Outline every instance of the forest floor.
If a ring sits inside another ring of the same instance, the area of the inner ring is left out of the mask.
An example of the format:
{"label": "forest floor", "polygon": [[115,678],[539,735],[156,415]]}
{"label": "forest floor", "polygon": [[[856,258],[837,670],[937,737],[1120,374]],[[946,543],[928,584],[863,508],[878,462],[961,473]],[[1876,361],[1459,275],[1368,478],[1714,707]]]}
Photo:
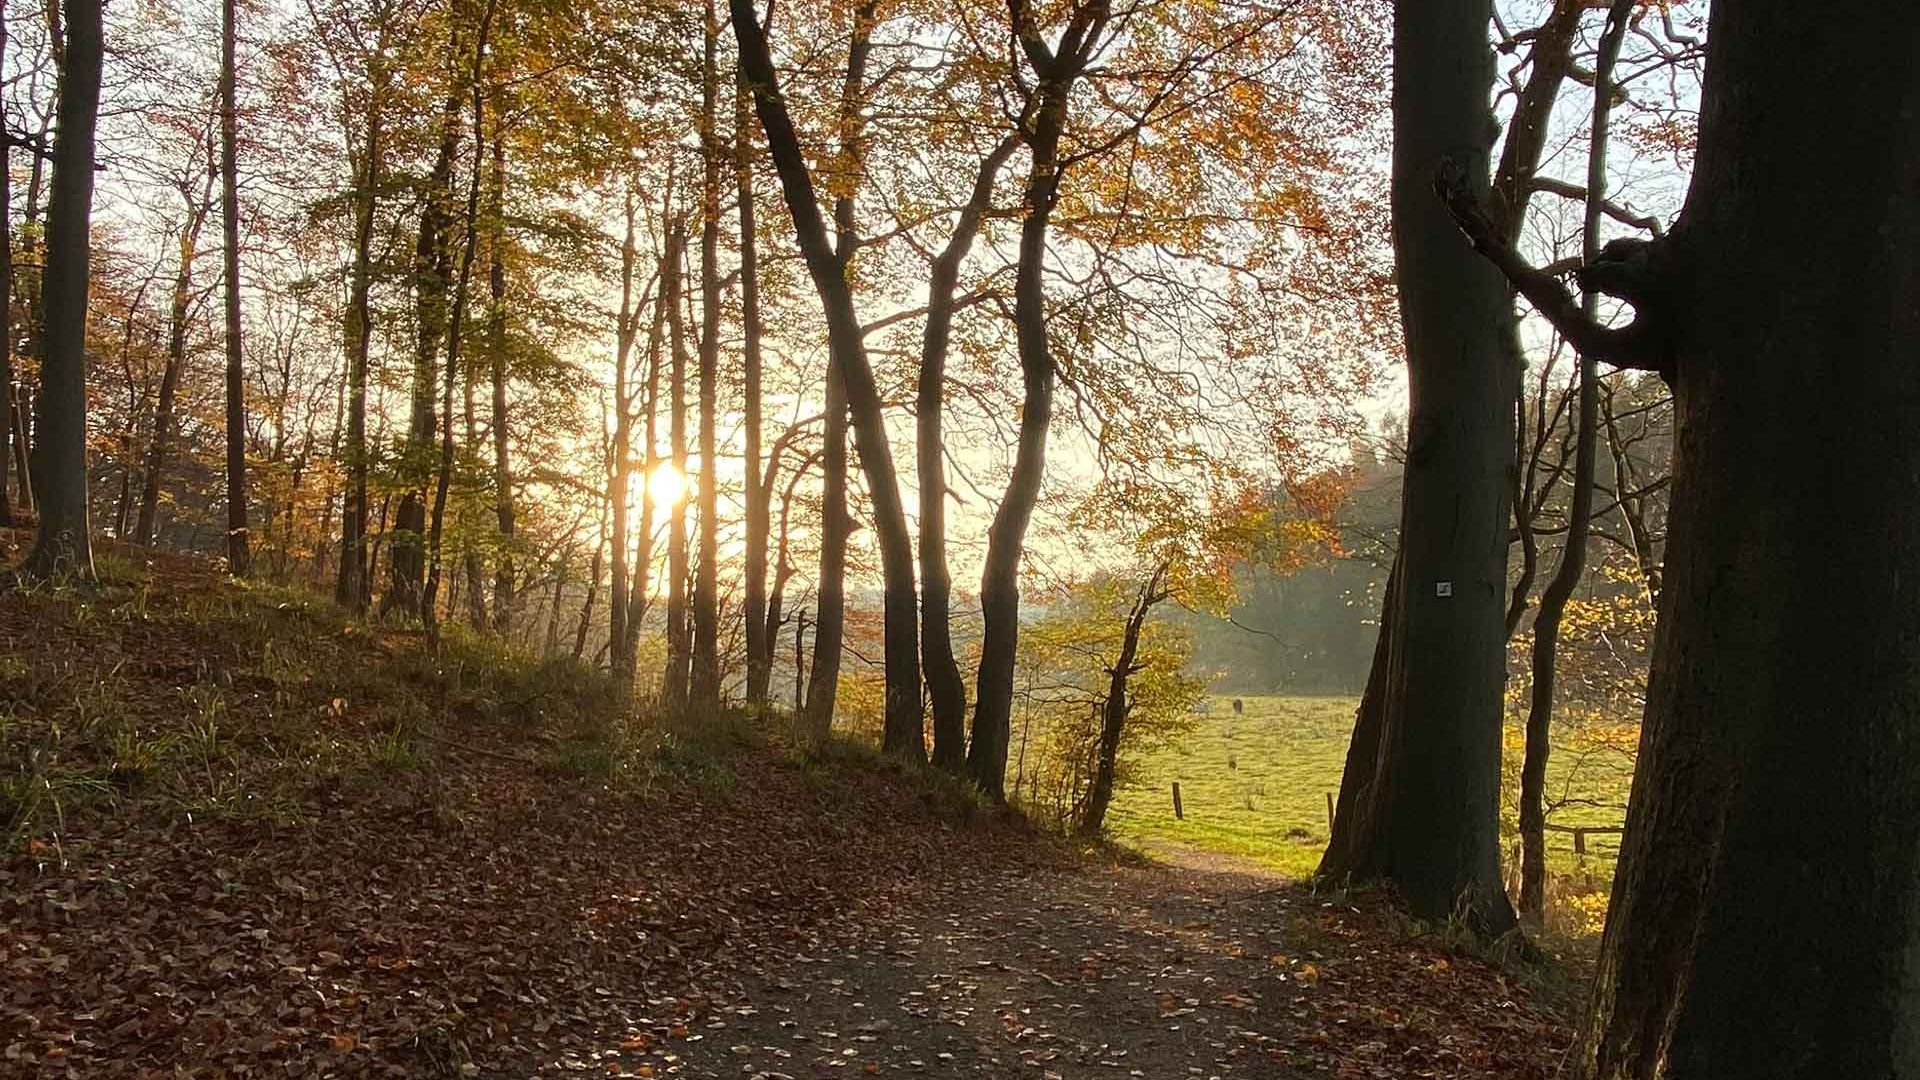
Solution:
{"label": "forest floor", "polygon": [[456,634],[434,655],[407,633],[365,630],[310,597],[226,581],[185,563],[138,564],[106,559],[103,589],[0,591],[0,998],[0,1077],[646,1076],[723,1077],[1550,1077],[1572,1037],[1562,1015],[1575,980],[1562,971],[1502,964],[1395,917],[1376,897],[1326,895],[1228,859],[1169,851],[1162,862],[1067,847],[943,781],[849,748],[802,756],[763,734],[724,724],[703,735],[611,725],[604,686],[577,664],[516,659]]}

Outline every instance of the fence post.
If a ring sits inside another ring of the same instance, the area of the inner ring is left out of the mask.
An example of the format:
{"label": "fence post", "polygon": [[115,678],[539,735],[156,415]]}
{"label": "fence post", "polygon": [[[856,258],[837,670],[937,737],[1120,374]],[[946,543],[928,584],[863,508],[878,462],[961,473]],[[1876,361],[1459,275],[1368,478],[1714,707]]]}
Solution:
{"label": "fence post", "polygon": [[1330,836],[1334,828],[1335,816],[1335,806],[1334,797],[1331,792],[1325,793],[1328,829]]}
{"label": "fence post", "polygon": [[1181,796],[1180,785],[1177,780],[1172,783],[1172,796],[1175,815],[1177,820],[1183,820],[1184,816]]}

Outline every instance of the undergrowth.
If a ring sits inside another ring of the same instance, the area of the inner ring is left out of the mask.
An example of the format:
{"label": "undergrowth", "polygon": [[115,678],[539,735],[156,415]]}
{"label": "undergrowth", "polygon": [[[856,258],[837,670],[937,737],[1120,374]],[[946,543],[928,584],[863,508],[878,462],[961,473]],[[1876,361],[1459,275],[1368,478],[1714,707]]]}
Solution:
{"label": "undergrowth", "polygon": [[459,816],[433,796],[449,759],[506,759],[535,773],[640,799],[679,792],[724,802],[736,791],[741,754],[762,751],[803,775],[829,808],[843,804],[846,786],[891,776],[910,785],[940,820],[971,824],[993,811],[970,782],[930,768],[905,766],[854,738],[803,749],[783,714],[674,716],[631,701],[627,689],[607,673],[570,656],[542,657],[455,622],[445,625],[436,648],[417,630],[372,625],[305,591],[227,577],[110,548],[96,555],[97,585],[41,582],[0,591],[0,850],[57,843],[74,818],[132,804],[185,815],[251,817],[278,823],[310,818],[340,793],[407,793],[447,826]]}

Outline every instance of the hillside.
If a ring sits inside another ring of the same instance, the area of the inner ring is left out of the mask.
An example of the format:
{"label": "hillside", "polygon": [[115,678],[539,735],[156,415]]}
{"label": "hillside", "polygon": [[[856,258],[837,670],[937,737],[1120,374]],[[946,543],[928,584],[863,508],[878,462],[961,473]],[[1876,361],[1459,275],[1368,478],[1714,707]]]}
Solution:
{"label": "hillside", "polygon": [[456,634],[434,655],[411,633],[368,630],[314,597],[215,577],[190,562],[111,551],[97,595],[47,587],[0,592],[0,820],[7,822],[0,900],[0,1076],[817,1076],[871,1074],[1106,1077],[1118,1066],[1169,1077],[1202,1067],[1217,1076],[1547,1076],[1569,1036],[1556,1011],[1503,968],[1449,950],[1446,935],[1418,937],[1366,898],[1329,898],[1243,870],[1189,871],[1068,851],[947,783],[895,768],[852,746],[803,756],[772,731],[721,719],[679,730],[627,718],[604,679],[569,660],[541,663]]}

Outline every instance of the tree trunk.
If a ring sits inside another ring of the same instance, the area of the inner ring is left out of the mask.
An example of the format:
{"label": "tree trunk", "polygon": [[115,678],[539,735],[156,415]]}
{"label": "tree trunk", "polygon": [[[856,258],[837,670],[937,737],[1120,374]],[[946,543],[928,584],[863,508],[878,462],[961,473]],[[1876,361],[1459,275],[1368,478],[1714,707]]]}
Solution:
{"label": "tree trunk", "polygon": [[574,549],[574,543],[570,540],[554,572],[554,586],[549,609],[543,655],[550,657],[558,654],[561,615],[565,588],[568,581]]}
{"label": "tree trunk", "polygon": [[[488,0],[476,31],[471,70],[471,98],[473,151],[463,219],[464,237],[445,335],[447,343],[446,376],[441,407],[440,457],[428,535],[428,575],[421,607],[429,639],[438,641],[438,617],[434,607],[441,572],[445,520],[455,456],[452,417],[454,379],[463,374],[462,360],[463,330],[478,239],[478,211],[485,153],[485,94],[479,78],[486,55],[492,20],[498,0]],[[480,604],[477,566],[468,563],[469,604]],[[467,442],[473,441],[471,382],[468,378]],[[483,608],[475,622],[485,625]]]}
{"label": "tree trunk", "polygon": [[1395,24],[1393,203],[1394,238],[1409,380],[1409,443],[1400,532],[1400,571],[1390,606],[1389,652],[1374,775],[1349,813],[1354,832],[1321,868],[1335,878],[1379,879],[1394,883],[1414,915],[1435,921],[1458,916],[1479,933],[1496,937],[1515,923],[1500,873],[1498,815],[1504,683],[1508,480],[1513,451],[1510,416],[1518,374],[1499,359],[1506,286],[1476,255],[1433,190],[1440,165],[1451,159],[1485,192],[1491,124],[1487,113],[1493,66],[1487,39],[1489,0],[1397,0]]}
{"label": "tree trunk", "polygon": [[198,239],[210,206],[204,194],[196,203],[188,189],[183,189],[187,213],[178,238],[178,260],[170,304],[168,348],[158,397],[136,529],[136,542],[147,547],[155,542],[161,486],[169,465],[175,431],[178,388],[185,369],[191,305],[193,263],[197,257]]}
{"label": "tree trunk", "polygon": [[[883,577],[885,680],[885,751],[910,761],[925,761],[926,753],[920,695],[919,618],[911,544],[884,419],[883,407],[864,347],[863,332],[846,272],[854,249],[852,197],[846,194],[835,201],[836,241],[830,241],[804,153],[780,91],[764,32],[757,21],[752,0],[732,0],[731,9],[743,66],[754,90],[757,108],[801,249],[826,317],[832,369],[838,375],[852,419],[853,434],[867,480]],[[874,0],[868,0],[855,11],[853,39],[841,105],[842,155],[857,164],[865,65],[875,16]],[[853,177],[842,179],[850,191]]]}
{"label": "tree trunk", "polygon": [[368,492],[367,395],[372,324],[371,289],[374,226],[379,186],[383,180],[382,99],[389,77],[380,51],[372,53],[366,139],[353,194],[355,229],[345,337],[348,352],[346,461],[348,474],[341,525],[341,559],[335,589],[336,602],[355,612],[364,612],[370,597],[369,565],[367,554]]}
{"label": "tree trunk", "polygon": [[[1572,45],[1589,0],[1556,0],[1545,21],[1536,31],[1527,54],[1529,78],[1517,99],[1492,182],[1491,199],[1507,236],[1518,236],[1525,220],[1559,92],[1573,66]],[[1515,528],[1521,543],[1522,567],[1512,590],[1505,620],[1507,636],[1512,638],[1524,616],[1538,569],[1538,544],[1534,524],[1536,506],[1532,498],[1535,460],[1527,451],[1527,403],[1523,378],[1515,383],[1515,455],[1510,482]],[[1523,374],[1527,364],[1518,311],[1512,311],[1501,328],[1502,360]],[[1515,294],[1509,288],[1508,305],[1511,310]]]}
{"label": "tree trunk", "polygon": [[1870,0],[1842,0],[1809,19],[1803,4],[1761,0],[1712,9],[1696,169],[1680,224],[1664,242],[1674,274],[1657,292],[1671,304],[1671,365],[1677,422],[1666,575],[1630,811],[1577,1075],[1605,1079],[1920,1077],[1920,1010],[1914,997],[1920,954],[1920,650],[1920,449],[1911,421],[1920,408],[1920,188],[1920,21]]}
{"label": "tree trunk", "polygon": [[656,296],[646,349],[646,385],[644,395],[644,465],[641,478],[641,510],[630,589],[627,599],[626,633],[619,656],[621,678],[631,679],[637,660],[638,641],[650,603],[650,579],[653,556],[653,531],[655,515],[655,501],[649,482],[657,457],[657,412],[661,361],[660,354],[666,316],[662,300]]}
{"label": "tree trunk", "polygon": [[634,275],[636,259],[634,195],[630,187],[625,201],[625,227],[621,250],[621,298],[616,320],[615,382],[614,393],[615,421],[612,445],[613,466],[609,474],[608,499],[611,509],[611,592],[609,606],[609,635],[613,644],[613,671],[620,680],[631,680],[633,673],[627,648],[629,607],[629,494],[633,475],[632,450],[633,401],[628,376],[637,317],[634,301]]}
{"label": "tree trunk", "polygon": [[1661,592],[1663,568],[1647,518],[1647,498],[1631,492],[1638,487],[1638,480],[1613,408],[1612,384],[1603,384],[1600,406],[1602,429],[1606,434],[1613,470],[1619,509],[1648,597],[1657,605]]}
{"label": "tree trunk", "polygon": [[719,346],[721,286],[718,264],[719,213],[723,150],[718,133],[717,17],[711,0],[706,5],[702,78],[701,151],[703,164],[701,250],[701,337],[698,358],[698,438],[702,464],[697,491],[699,506],[699,554],[692,603],[694,649],[691,665],[690,695],[695,708],[708,715],[716,713],[720,704],[718,622],[718,565],[717,370]]}
{"label": "tree trunk", "polygon": [[844,391],[838,371],[830,368],[827,378],[826,423],[822,461],[822,514],[819,575],[816,590],[814,654],[808,680],[804,729],[817,746],[831,734],[844,641],[844,611],[846,550],[852,527],[847,504],[848,429]]}
{"label": "tree trunk", "polygon": [[933,718],[933,762],[942,768],[959,773],[966,765],[966,697],[964,681],[954,656],[951,631],[951,582],[946,553],[946,494],[943,422],[945,366],[949,349],[959,269],[971,249],[991,200],[997,174],[1019,145],[1009,137],[998,144],[983,162],[949,241],[932,265],[917,398],[917,456],[920,499],[920,566],[922,582],[922,658]]}
{"label": "tree trunk", "polygon": [[516,574],[514,547],[517,528],[514,486],[509,447],[510,421],[507,382],[505,232],[504,217],[505,143],[498,131],[493,144],[493,182],[490,211],[489,307],[486,340],[491,380],[491,431],[494,455],[495,510],[501,543],[495,574],[493,628],[502,635],[509,630],[515,606]]}
{"label": "tree trunk", "polygon": [[[667,665],[663,680],[663,697],[670,713],[684,712],[689,703],[691,650],[686,595],[688,565],[686,500],[684,491],[671,504],[668,536]],[[672,465],[680,477],[687,477],[686,386],[687,359],[681,286],[686,238],[684,219],[674,219],[669,230],[661,296],[668,322],[670,374],[669,381],[669,434]]]}
{"label": "tree trunk", "polygon": [[[428,490],[440,422],[435,403],[439,383],[437,358],[447,336],[454,258],[450,235],[453,228],[453,169],[461,134],[461,88],[456,85],[448,93],[440,113],[440,135],[436,155],[422,191],[422,205],[416,235],[413,266],[415,335],[408,433],[399,472],[407,483],[397,512],[396,535],[390,539],[389,586],[379,605],[382,616],[397,608],[404,614],[431,623],[435,616],[421,607],[427,572]],[[458,48],[457,29],[448,48]]]}
{"label": "tree trunk", "polygon": [[[788,618],[784,614],[785,592],[794,570],[789,557],[791,513],[798,485],[814,464],[824,458],[824,450],[812,455],[796,468],[788,481],[781,500],[777,544],[774,556],[774,575],[766,607],[766,636],[764,661],[771,672],[780,643],[780,628]],[[803,713],[800,704],[800,687],[805,681],[805,668],[795,664],[796,700],[794,715],[797,719]],[[769,489],[774,476],[770,468],[767,478]]]}
{"label": "tree trunk", "polygon": [[85,337],[89,284],[90,241],[89,230],[103,51],[102,0],[63,0],[67,24],[66,56],[60,81],[53,189],[48,215],[46,268],[44,275],[45,316],[34,472],[40,487],[38,532],[23,571],[29,578],[66,574],[90,583],[94,577],[90,536],[86,457],[86,370]]}
{"label": "tree trunk", "polygon": [[576,660],[582,659],[603,574],[603,556],[607,538],[604,517],[590,564],[589,584],[577,626],[571,655]]}
{"label": "tree trunk", "polygon": [[1163,586],[1168,567],[1164,563],[1157,567],[1140,591],[1124,625],[1121,649],[1113,666],[1108,669],[1109,684],[1105,698],[1101,704],[1102,724],[1097,750],[1095,771],[1078,828],[1083,836],[1096,839],[1103,831],[1104,819],[1114,793],[1119,748],[1133,703],[1127,691],[1130,678],[1140,670],[1137,660],[1139,642],[1145,621],[1152,608],[1167,596]]}
{"label": "tree trunk", "polygon": [[227,551],[229,572],[244,577],[251,569],[248,525],[244,381],[241,327],[241,288],[239,246],[239,204],[237,186],[236,51],[236,0],[222,0],[221,113],[222,128],[221,171],[225,283],[225,356]]}
{"label": "tree trunk", "polygon": [[1356,710],[1354,729],[1344,763],[1334,819],[1329,829],[1329,841],[1315,876],[1336,878],[1345,866],[1353,865],[1358,834],[1354,812],[1366,799],[1365,793],[1377,770],[1389,662],[1392,650],[1391,636],[1400,572],[1400,561],[1397,554],[1383,594],[1381,620],[1365,688]]}
{"label": "tree trunk", "polygon": [[[10,144],[0,139],[0,527],[12,527],[14,523],[13,501],[9,477],[15,461],[16,429],[14,422],[14,325],[12,315],[13,289],[13,234],[11,208]],[[8,42],[5,0],[0,0],[0,69],[4,68]],[[131,474],[132,462],[130,457],[123,478],[121,522],[127,500],[124,491],[125,477]],[[20,485],[24,493],[27,484],[23,471]],[[124,526],[116,530],[116,536],[124,538]]]}
{"label": "tree trunk", "polygon": [[993,798],[1004,800],[1020,604],[1018,575],[1027,530],[1044,475],[1046,446],[1051,420],[1055,372],[1047,335],[1044,288],[1048,224],[1060,189],[1059,145],[1075,70],[1062,76],[1043,74],[1039,114],[1029,144],[1032,161],[1027,181],[1015,291],[1015,329],[1023,374],[1024,394],[1015,459],[1007,487],[992,523],[981,583],[983,638],[977,680],[973,734],[968,753],[969,770],[976,783]]}
{"label": "tree trunk", "polygon": [[1025,137],[1030,156],[1015,285],[1014,318],[1024,392],[1015,457],[1009,481],[990,528],[981,587],[983,635],[968,765],[975,782],[995,800],[1004,800],[1019,619],[1019,571],[1027,531],[1044,476],[1046,445],[1051,421],[1055,372],[1047,333],[1044,282],[1048,232],[1066,164],[1060,153],[1073,87],[1104,43],[1112,8],[1102,0],[1074,6],[1057,44],[1051,50],[1016,7],[1015,35],[1035,75],[1028,106],[1031,118]]}
{"label": "tree trunk", "polygon": [[[1540,918],[1546,902],[1545,799],[1546,771],[1550,755],[1557,644],[1566,606],[1584,573],[1592,511],[1598,423],[1598,358],[1589,352],[1580,356],[1578,374],[1578,405],[1576,454],[1566,533],[1560,564],[1542,594],[1534,625],[1531,694],[1526,724],[1519,808],[1521,851],[1520,915]],[[1596,82],[1583,230],[1583,261],[1593,262],[1600,248],[1600,219],[1606,191],[1606,144],[1612,100],[1612,75],[1635,0],[1614,0],[1603,34],[1595,67]],[[1589,319],[1598,314],[1598,294],[1588,291],[1584,306]]]}
{"label": "tree trunk", "polygon": [[744,69],[736,68],[735,153],[736,190],[738,205],[742,318],[745,513],[743,606],[745,647],[747,652],[747,700],[750,708],[766,709],[777,625],[771,625],[767,587],[771,489],[758,482],[762,466],[762,344],[753,171],[752,100]]}

